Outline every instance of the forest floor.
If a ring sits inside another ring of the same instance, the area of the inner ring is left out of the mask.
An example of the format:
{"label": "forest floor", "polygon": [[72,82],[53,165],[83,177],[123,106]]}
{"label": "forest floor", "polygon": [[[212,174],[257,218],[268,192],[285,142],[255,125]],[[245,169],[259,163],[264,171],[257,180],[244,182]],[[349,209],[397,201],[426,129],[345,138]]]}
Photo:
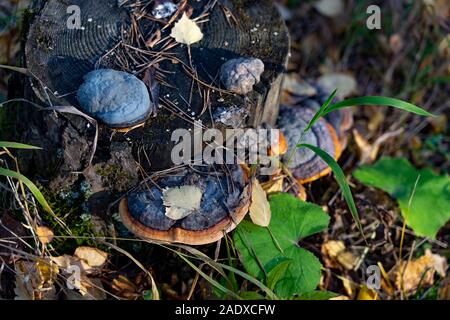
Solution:
{"label": "forest floor", "polygon": [[[332,174],[305,186],[308,201],[318,205],[332,217],[325,231],[301,240],[299,245],[313,253],[322,262],[322,272],[318,291],[337,293],[340,299],[450,299],[450,278],[446,267],[450,257],[450,224],[443,225],[434,238],[418,236],[411,227],[406,227],[397,201],[383,190],[366,186],[353,176],[354,169],[375,163],[384,156],[406,159],[416,168],[430,168],[441,177],[450,173],[450,142],[448,117],[450,113],[450,4],[444,0],[402,1],[346,0],[344,10],[323,10],[311,1],[291,0],[278,0],[279,5],[291,35],[291,56],[287,74],[294,82],[303,79],[314,81],[324,75],[350,88],[349,96],[388,96],[411,102],[438,116],[434,118],[424,118],[394,109],[374,107],[354,108],[354,129],[349,135],[348,145],[339,162],[348,178],[368,243],[363,239]],[[255,298],[251,293],[261,292],[257,285],[239,277],[228,286],[206,259],[191,266],[179,256],[187,248],[152,245],[141,242],[120,241],[109,244],[104,238],[100,243],[93,241],[73,241],[50,251],[52,255],[68,261],[83,255],[101,257],[104,250],[108,255],[108,261],[99,268],[93,265],[89,266],[89,296],[96,299],[147,299],[155,296],[153,280],[163,299],[198,299],[225,298],[231,296],[212,288],[214,279],[222,283],[232,292]],[[0,64],[16,66],[20,47],[20,18],[27,1],[7,0],[0,3]],[[26,269],[32,274],[43,272],[24,264],[18,265],[20,255],[36,256],[36,252],[28,248],[36,244],[22,244],[20,253],[12,253],[0,245],[0,298],[12,298],[29,294],[30,288],[17,289],[17,274]],[[219,248],[214,245],[197,248],[201,252],[188,252],[197,258],[202,252],[221,262],[243,270],[236,258],[227,253],[228,243]],[[381,8],[381,30],[366,28],[367,6],[376,4]],[[381,270],[383,281],[379,290],[375,291],[366,288],[368,266],[376,266]],[[13,216],[5,213],[0,228],[0,238],[5,225],[19,235],[28,233]],[[7,100],[8,81],[11,72],[0,69],[0,102]],[[92,253],[84,248],[74,255],[75,249],[95,246],[101,251]],[[64,291],[69,298],[74,296],[62,284],[58,290]],[[431,278],[422,271],[434,268]],[[41,286],[48,286],[40,273]],[[100,221],[96,226],[104,227],[105,223]],[[431,264],[425,261],[427,257],[433,260]]]}

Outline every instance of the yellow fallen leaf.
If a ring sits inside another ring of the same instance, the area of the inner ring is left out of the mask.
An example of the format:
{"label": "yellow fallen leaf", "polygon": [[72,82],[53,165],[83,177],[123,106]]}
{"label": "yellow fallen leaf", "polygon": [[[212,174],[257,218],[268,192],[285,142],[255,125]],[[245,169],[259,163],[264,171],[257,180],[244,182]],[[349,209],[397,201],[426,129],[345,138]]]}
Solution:
{"label": "yellow fallen leaf", "polygon": [[267,227],[270,223],[271,217],[271,213],[270,206],[266,194],[261,185],[257,179],[253,179],[252,184],[252,200],[249,211],[250,213],[250,217],[254,224],[264,227]]}
{"label": "yellow fallen leaf", "polygon": [[377,292],[371,289],[370,289],[366,286],[362,286],[362,287],[358,293],[357,300],[378,300],[378,296]]}
{"label": "yellow fallen leaf", "polygon": [[436,272],[445,278],[446,270],[448,266],[445,258],[433,253],[427,248],[424,255],[416,260],[403,262],[400,266],[396,268],[395,277],[395,282],[398,289],[403,290],[408,293],[413,292],[418,289],[419,284],[423,287],[434,284],[434,276]]}
{"label": "yellow fallen leaf", "polygon": [[15,300],[56,300],[56,289],[54,285],[56,279],[59,271],[57,266],[53,264],[48,259],[40,259],[36,261],[18,261],[15,267],[16,275],[14,291],[16,295]]}
{"label": "yellow fallen leaf", "polygon": [[44,245],[48,244],[49,243],[53,240],[54,236],[54,235],[53,231],[48,228],[43,226],[40,226],[36,228],[36,233],[38,237],[40,242]]}
{"label": "yellow fallen leaf", "polygon": [[171,37],[175,39],[179,43],[190,45],[200,41],[203,37],[201,30],[197,24],[192,20],[187,17],[185,12],[182,17],[174,26],[171,32]]}
{"label": "yellow fallen leaf", "polygon": [[325,255],[331,259],[330,263],[336,262],[343,267],[348,270],[352,270],[357,265],[358,259],[352,252],[346,250],[344,242],[340,241],[330,240],[322,245],[322,251]]}

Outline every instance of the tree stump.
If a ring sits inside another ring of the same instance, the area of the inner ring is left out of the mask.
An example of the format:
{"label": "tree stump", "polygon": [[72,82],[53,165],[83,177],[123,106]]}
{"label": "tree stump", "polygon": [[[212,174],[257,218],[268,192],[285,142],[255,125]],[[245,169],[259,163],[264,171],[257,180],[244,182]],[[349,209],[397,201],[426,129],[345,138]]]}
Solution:
{"label": "tree stump", "polygon": [[[27,103],[7,114],[15,125],[15,140],[42,147],[43,151],[27,151],[21,153],[20,160],[22,171],[52,192],[72,192],[88,187],[91,200],[99,199],[105,204],[104,196],[111,200],[127,191],[150,173],[173,166],[169,157],[174,144],[171,140],[172,130],[193,128],[193,120],[201,120],[206,127],[214,126],[213,114],[220,109],[238,107],[245,110],[244,126],[257,127],[265,123],[273,125],[278,115],[280,91],[289,53],[289,39],[285,25],[271,0],[199,0],[186,2],[193,9],[191,19],[207,13],[199,24],[205,38],[190,47],[190,60],[187,46],[179,44],[173,46],[158,62],[158,74],[160,105],[157,116],[148,120],[144,127],[126,133],[114,131],[100,123],[97,149],[91,165],[89,162],[93,148],[95,127],[84,118],[76,115],[51,111],[40,110]],[[136,22],[136,17],[132,18],[132,0],[120,1],[125,4],[119,7],[117,0],[76,0],[69,2],[62,0],[35,0],[31,7],[35,15],[29,29],[25,46],[25,56],[26,66],[32,76],[25,83],[24,96],[43,106],[77,106],[75,94],[85,74],[97,68],[110,68],[119,69],[115,57],[111,55]],[[234,95],[221,89],[218,73],[222,64],[231,59],[240,57],[252,57],[261,59],[266,66],[260,82],[251,93],[245,96]],[[147,19],[145,23],[138,22],[144,37],[160,30],[162,39],[169,36],[174,23],[164,29],[165,23]],[[81,10],[81,29],[70,29],[66,23],[72,14],[67,12],[68,5],[77,5]],[[145,75],[145,69],[128,61],[135,75],[142,80]],[[147,49],[156,53],[165,49],[166,42]],[[199,81],[195,81],[186,70],[194,70]]]}

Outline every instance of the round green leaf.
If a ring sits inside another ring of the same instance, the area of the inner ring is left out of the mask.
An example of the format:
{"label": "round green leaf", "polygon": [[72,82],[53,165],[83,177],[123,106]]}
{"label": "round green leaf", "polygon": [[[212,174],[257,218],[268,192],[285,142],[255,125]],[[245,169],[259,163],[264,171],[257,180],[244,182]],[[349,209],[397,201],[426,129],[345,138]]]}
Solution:
{"label": "round green leaf", "polygon": [[298,244],[301,239],[317,233],[327,228],[329,221],[329,216],[317,205],[301,201],[293,196],[282,193],[271,197],[270,202],[272,217],[269,227],[265,228],[257,226],[248,221],[244,221],[240,224],[234,237],[235,243],[240,259],[248,273],[260,279],[266,279],[268,273],[275,268],[278,264],[290,261],[283,275],[277,282],[275,286],[275,292],[282,298],[288,298],[315,290],[320,280],[321,263],[312,253],[302,248]]}

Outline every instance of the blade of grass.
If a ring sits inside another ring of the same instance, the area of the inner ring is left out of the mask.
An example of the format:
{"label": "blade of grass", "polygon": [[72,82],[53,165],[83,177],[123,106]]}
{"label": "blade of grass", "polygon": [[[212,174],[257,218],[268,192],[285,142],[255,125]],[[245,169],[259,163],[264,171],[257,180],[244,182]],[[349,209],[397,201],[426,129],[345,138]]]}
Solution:
{"label": "blade of grass", "polygon": [[[405,101],[394,98],[379,96],[367,96],[363,97],[360,97],[348,99],[331,105],[326,103],[322,106],[310,122],[305,131],[307,131],[316,123],[319,118],[324,116],[336,110],[348,107],[357,106],[365,106],[369,105],[384,106],[388,106],[403,110],[417,115],[433,117],[435,116],[427,111],[415,105]],[[330,97],[327,101],[332,100],[336,91],[330,96]]]}
{"label": "blade of grass", "polygon": [[[204,254],[197,250],[188,246],[176,244],[171,244],[171,246],[175,246],[185,250],[194,255],[190,258],[200,260],[214,269],[227,279],[223,269],[230,271],[238,275],[252,283],[258,287],[267,294],[270,299],[278,299],[278,297],[266,286],[255,278],[241,271],[236,268],[215,261],[208,257]],[[167,246],[162,245],[162,247],[170,250],[176,254],[180,256],[181,255],[187,259],[188,257],[187,255],[179,252]]]}
{"label": "blade of grass", "polygon": [[257,286],[267,294],[267,297],[273,300],[277,300],[279,299],[271,289],[266,286],[261,282],[255,278],[246,273],[239,270],[233,267],[223,264],[221,264],[222,268],[231,271],[236,274],[250,282]]}
{"label": "blade of grass", "polygon": [[26,185],[35,198],[43,208],[46,211],[53,216],[60,225],[70,233],[71,233],[63,221],[60,220],[55,214],[47,202],[45,198],[38,188],[33,182],[23,175],[17,172],[6,169],[0,167],[0,176],[10,177],[18,180]]}
{"label": "blade of grass", "polygon": [[296,148],[300,148],[304,147],[309,149],[319,156],[323,161],[325,161],[332,170],[339,185],[352,215],[363,237],[365,238],[362,226],[360,221],[358,212],[350,189],[343,171],[339,165],[333,157],[323,150],[315,146],[307,144],[299,144]]}
{"label": "blade of grass", "polygon": [[24,74],[25,75],[29,75],[29,73],[27,69],[19,67],[14,66],[2,65],[0,63],[0,69],[4,69],[13,71]]}
{"label": "blade of grass", "polygon": [[[300,144],[302,142],[305,135],[317,121],[320,117],[322,117],[323,112],[328,108],[335,96],[337,92],[337,89],[333,91],[333,92],[321,107],[311,120],[307,127],[304,129],[299,138],[296,144]],[[289,155],[286,165],[288,167],[291,162],[294,155],[296,151],[295,147]]]}
{"label": "blade of grass", "polygon": [[317,121],[320,118],[324,115],[325,115],[326,110],[329,108],[331,103],[335,97],[337,92],[337,89],[332,92],[332,93],[314,116],[311,120],[307,127],[305,128],[304,132],[308,132]]}
{"label": "blade of grass", "polygon": [[0,148],[4,148],[19,149],[38,150],[42,149],[42,148],[25,144],[18,143],[14,142],[0,141]]}
{"label": "blade of grass", "polygon": [[183,260],[193,269],[212,285],[218,289],[219,290],[225,293],[238,300],[243,300],[240,296],[228,289],[223,286],[211,277],[206,274],[199,268],[188,259],[184,257],[184,255],[178,252],[176,252],[179,257]]}
{"label": "blade of grass", "polygon": [[393,98],[380,96],[366,96],[364,97],[359,97],[345,100],[332,105],[327,109],[323,115],[325,115],[335,110],[347,107],[354,106],[365,105],[388,106],[403,110],[412,113],[423,116],[427,116],[434,117],[434,115],[423,109],[415,105],[405,101]]}

